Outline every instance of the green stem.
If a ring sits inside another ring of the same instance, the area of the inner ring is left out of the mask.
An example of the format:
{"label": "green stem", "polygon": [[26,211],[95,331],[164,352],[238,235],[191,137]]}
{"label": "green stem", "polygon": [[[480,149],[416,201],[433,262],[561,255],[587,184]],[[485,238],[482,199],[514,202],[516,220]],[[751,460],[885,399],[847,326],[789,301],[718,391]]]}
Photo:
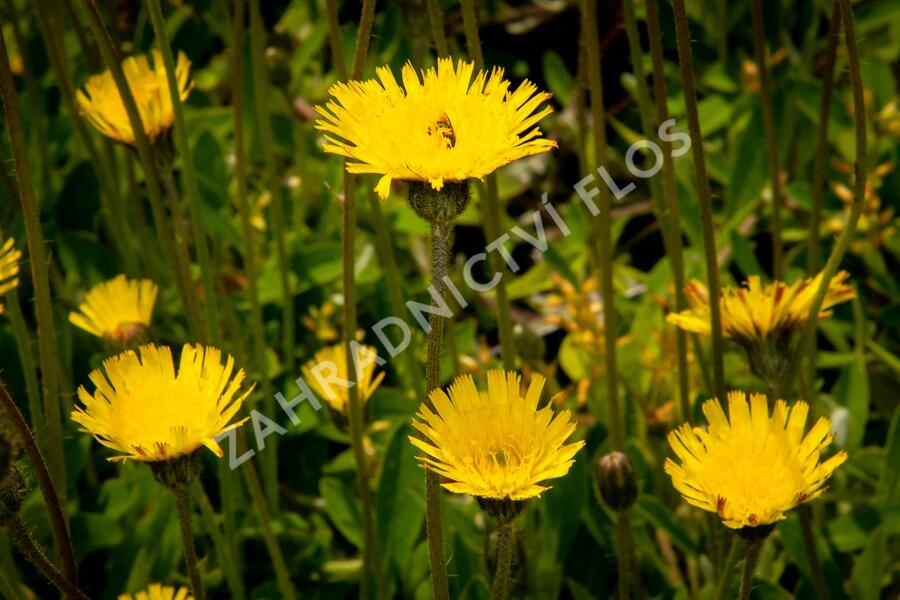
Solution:
{"label": "green stem", "polygon": [[[290,283],[290,267],[286,239],[283,188],[274,151],[274,143],[269,102],[269,84],[265,59],[265,34],[261,11],[260,0],[250,0],[250,48],[253,84],[259,141],[271,196],[271,218],[269,222],[273,224],[277,261],[282,291],[282,356],[287,373],[294,373],[294,360],[295,320],[294,299]],[[273,510],[278,510],[279,503],[278,488],[278,456],[276,438],[270,438],[273,444],[262,460],[266,493]],[[275,414],[275,401],[271,394],[263,398],[266,414]]]}
{"label": "green stem", "polygon": [[718,398],[725,398],[724,363],[724,347],[721,320],[720,287],[711,195],[707,173],[697,104],[690,36],[684,0],[672,0],[674,12],[679,61],[694,164],[706,264],[710,311],[714,392]]}
{"label": "green stem", "polygon": [[326,0],[325,4],[328,30],[328,34],[332,60],[339,78],[344,81],[347,77],[347,68],[342,46],[342,41],[338,17],[338,12],[336,0]]}
{"label": "green stem", "polygon": [[[591,228],[596,234],[597,242],[596,246],[589,241],[589,247],[594,253],[594,266],[598,277],[604,317],[604,349],[606,393],[609,410],[609,423],[613,449],[621,450],[624,443],[623,427],[619,402],[616,343],[617,339],[617,316],[613,283],[613,262],[611,193],[607,185],[599,185],[599,213],[591,219]],[[607,162],[607,143],[605,127],[606,119],[603,101],[602,78],[599,36],[597,28],[597,0],[582,0],[582,25],[587,56],[587,70],[591,109],[595,160],[603,167]]]}
{"label": "green stem", "polygon": [[[814,368],[816,352],[815,341],[815,334],[821,309],[831,281],[856,231],[860,216],[865,204],[865,196],[867,173],[867,140],[864,92],[852,9],[849,0],[839,0],[846,44],[851,85],[853,93],[854,121],[856,132],[856,143],[854,197],[848,220],[830,255],[822,272],[822,279],[811,304],[809,313],[798,338],[798,351],[792,354],[787,372],[792,373],[797,372],[804,359],[808,359],[810,371]],[[790,390],[786,388],[785,393],[789,395]]]}
{"label": "green stem", "polygon": [[246,34],[245,20],[246,0],[236,0],[234,10],[233,26],[232,55],[232,95],[236,192],[236,200],[244,241],[244,263],[248,281],[248,293],[250,304],[250,318],[254,366],[260,380],[263,397],[273,397],[271,381],[267,373],[265,357],[266,353],[264,324],[259,292],[259,262],[251,218],[251,209],[248,199],[248,188],[245,143],[244,116],[245,99],[244,94],[244,53]]}
{"label": "green stem", "polygon": [[439,0],[426,0],[426,6],[431,27],[436,51],[438,56],[442,58],[449,56],[449,50],[444,28],[444,16],[440,5]]}
{"label": "green stem", "polygon": [[[496,295],[498,315],[498,325],[503,367],[507,370],[514,370],[516,363],[516,349],[511,316],[510,303],[506,286],[506,278],[501,276],[496,287]],[[487,177],[486,186],[479,189],[486,192],[480,195],[483,205],[482,215],[484,220],[484,230],[488,243],[497,240],[501,234],[501,209],[496,176],[494,172]],[[475,63],[476,70],[483,70],[485,66],[481,46],[474,0],[460,0],[467,48],[469,55]],[[495,251],[489,254],[489,262],[493,272],[504,273],[501,259]]]}
{"label": "green stem", "polygon": [[778,146],[769,73],[768,51],[765,36],[765,27],[762,4],[762,0],[751,0],[752,26],[755,55],[759,73],[760,95],[769,172],[771,183],[773,206],[771,229],[773,260],[773,278],[779,280],[783,278],[784,271],[782,237],[782,213],[783,199],[778,151]]}
{"label": "green stem", "polygon": [[818,125],[811,186],[812,190],[811,207],[809,229],[808,272],[812,274],[817,273],[821,265],[821,248],[820,227],[828,142],[829,118],[834,86],[834,69],[841,26],[840,17],[840,7],[838,1],[834,0],[827,35],[828,39],[825,56],[824,72],[822,78],[822,92],[820,100]]}
{"label": "green stem", "polygon": [[[444,557],[441,506],[440,476],[436,472],[426,469],[425,485],[426,499],[426,530],[428,542],[432,585],[435,600],[449,600],[447,568]],[[431,285],[442,298],[447,290],[443,279],[446,275],[450,249],[449,242],[454,223],[441,223],[436,221],[431,223]],[[429,320],[426,369],[426,389],[429,394],[441,385],[441,354],[445,319],[440,314],[431,313]]]}
{"label": "green stem", "polygon": [[187,570],[191,584],[191,591],[195,600],[204,600],[204,595],[193,538],[191,522],[191,514],[186,485],[182,485],[172,489],[178,514],[179,525]]}
{"label": "green stem", "polygon": [[[171,240],[172,236],[166,222],[161,179],[154,151],[142,123],[139,110],[121,64],[120,56],[104,23],[95,0],[82,0],[82,6],[101,53],[117,88],[134,134],[135,141],[134,146],[145,173],[147,192],[157,232],[162,240]],[[191,323],[191,316],[195,306],[193,291],[185,282],[183,277],[175,277],[178,290],[192,329],[199,331],[200,322]],[[173,273],[183,272],[185,265],[178,259],[175,251],[170,244],[162,243],[168,265]]]}
{"label": "green stem", "polygon": [[616,533],[618,557],[617,561],[619,596],[621,600],[626,600],[630,597],[631,591],[637,589],[637,582],[635,578],[634,561],[634,551],[629,514],[626,510],[616,514]]}
{"label": "green stem", "polygon": [[6,529],[10,538],[22,554],[37,567],[39,571],[65,595],[71,598],[79,600],[90,600],[72,581],[66,577],[50,562],[18,515],[14,515],[6,524]]}
{"label": "green stem", "polygon": [[730,593],[732,585],[732,575],[741,556],[741,548],[742,544],[739,537],[736,534],[733,538],[723,569],[720,574],[720,578],[716,587],[715,600],[725,600],[731,597]]}
{"label": "green stem", "polygon": [[228,587],[231,598],[241,600],[245,599],[245,592],[240,565],[233,550],[217,522],[215,512],[205,491],[199,482],[195,482],[191,488],[194,500],[200,508],[205,527],[213,542],[214,548],[218,556]]}
{"label": "green stem", "polygon": [[[252,461],[247,461],[242,467],[251,495],[251,501],[262,531],[263,539],[268,551],[276,577],[279,592],[283,600],[292,600],[296,598],[282,550],[271,526],[272,521],[266,498],[261,485],[255,465]],[[246,444],[242,435],[238,435],[240,446],[239,451],[242,453],[246,451]]]}
{"label": "green stem", "polygon": [[204,308],[208,338],[213,344],[218,343],[218,313],[213,269],[209,254],[208,240],[203,225],[204,219],[193,156],[190,147],[174,60],[166,31],[166,27],[159,0],[145,0],[165,68],[174,117],[174,140],[181,159],[182,175],[186,192],[186,200],[190,214],[190,219],[193,229],[194,245],[200,269],[204,292]]}
{"label": "green stem", "polygon": [[[194,281],[191,272],[191,262],[188,244],[187,234],[184,229],[183,215],[181,209],[182,205],[173,173],[170,171],[162,174],[162,185],[169,202],[169,207],[172,214],[172,225],[174,246],[178,263],[179,273],[183,287],[188,290],[194,290]],[[185,308],[189,324],[194,335],[205,341],[208,335],[204,322],[201,318],[195,301],[191,301]]]}
{"label": "green stem", "polygon": [[760,551],[766,538],[747,542],[745,552],[739,597],[740,600],[749,600],[751,595],[753,576],[759,559]]}
{"label": "green stem", "polygon": [[[369,590],[368,577],[374,580],[377,597],[384,597],[386,593],[375,537],[375,520],[369,483],[369,471],[363,443],[364,419],[357,382],[358,378],[351,342],[355,340],[357,325],[355,285],[355,249],[356,215],[355,178],[344,168],[344,198],[342,228],[342,249],[344,305],[343,341],[345,345],[348,380],[352,383],[348,391],[348,416],[352,450],[356,464],[358,491],[362,506],[364,535],[363,558],[363,569],[364,575],[360,589],[360,598],[367,598]],[[360,78],[365,64],[374,20],[375,0],[364,0],[357,36],[350,78],[356,80]]]}
{"label": "green stem", "polygon": [[[662,227],[668,230],[669,247],[668,259],[672,270],[675,289],[675,310],[680,312],[688,308],[684,289],[685,279],[682,235],[674,163],[671,152],[671,142],[660,139],[663,153],[663,169],[662,196],[663,210]],[[658,8],[656,0],[646,0],[647,24],[653,76],[653,86],[657,115],[657,124],[665,122],[669,119],[666,84],[663,61],[662,40],[659,21]],[[691,404],[689,382],[689,370],[686,331],[676,327],[675,333],[678,358],[678,378],[680,409],[683,420],[691,420]],[[634,0],[628,0],[626,4],[632,5]]]}
{"label": "green stem", "polygon": [[819,600],[828,600],[829,595],[816,545],[812,523],[813,519],[812,511],[809,505],[805,504],[798,507],[798,516],[804,543],[804,547],[812,581],[813,587]]}
{"label": "green stem", "polygon": [[15,288],[6,294],[6,306],[16,342],[17,351],[26,387],[30,420],[35,432],[39,448],[47,452],[47,441],[43,430],[38,427],[44,423],[45,419],[41,403],[40,386],[32,346],[31,333],[25,320],[21,308],[18,290]]}
{"label": "green stem", "polygon": [[40,355],[40,366],[43,385],[44,411],[47,432],[49,467],[56,488],[65,503],[66,476],[62,440],[61,410],[62,400],[59,387],[60,366],[55,341],[55,332],[48,271],[48,257],[40,221],[40,212],[32,183],[25,132],[10,68],[3,34],[0,30],[0,94],[18,182],[19,199],[22,210],[35,294],[35,307]]}
{"label": "green stem", "polygon": [[29,458],[47,507],[52,531],[59,550],[64,577],[73,585],[77,585],[77,572],[71,540],[60,500],[46,464],[36,442],[32,432],[20,411],[4,385],[0,382],[0,403],[9,423],[13,426]]}
{"label": "green stem", "polygon": [[491,600],[506,600],[510,581],[513,551],[515,547],[515,535],[512,520],[500,523],[497,530],[497,564],[491,591]]}

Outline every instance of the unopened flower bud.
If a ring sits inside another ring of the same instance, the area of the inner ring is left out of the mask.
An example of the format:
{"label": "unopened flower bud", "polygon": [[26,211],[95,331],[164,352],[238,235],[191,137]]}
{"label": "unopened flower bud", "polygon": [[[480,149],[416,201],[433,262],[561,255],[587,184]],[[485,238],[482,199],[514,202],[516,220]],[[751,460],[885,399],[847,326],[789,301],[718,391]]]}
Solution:
{"label": "unopened flower bud", "polygon": [[614,451],[599,458],[594,464],[594,471],[596,487],[603,502],[611,509],[617,511],[625,511],[633,505],[638,495],[638,487],[636,474],[627,455],[618,451]]}
{"label": "unopened flower bud", "polygon": [[457,182],[445,181],[441,190],[435,190],[429,182],[411,180],[408,189],[410,206],[417,215],[429,223],[450,223],[466,209],[470,199],[470,189],[467,181]]}

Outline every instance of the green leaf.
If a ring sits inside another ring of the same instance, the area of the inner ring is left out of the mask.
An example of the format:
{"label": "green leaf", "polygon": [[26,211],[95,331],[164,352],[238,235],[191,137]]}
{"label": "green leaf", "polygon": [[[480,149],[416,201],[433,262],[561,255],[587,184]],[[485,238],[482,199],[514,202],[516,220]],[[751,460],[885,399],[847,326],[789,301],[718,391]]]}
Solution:
{"label": "green leaf", "polygon": [[843,369],[835,389],[835,397],[839,404],[847,408],[849,412],[849,420],[846,444],[846,450],[851,451],[856,450],[862,446],[869,413],[870,391],[864,358],[860,356]]}
{"label": "green leaf", "polygon": [[900,488],[897,484],[900,479],[900,442],[900,406],[894,412],[890,425],[885,446],[883,468],[878,488],[879,494],[884,504],[889,506],[900,502]]}
{"label": "green leaf", "polygon": [[641,495],[635,506],[635,512],[643,518],[668,534],[676,546],[686,553],[695,555],[699,553],[699,548],[696,542],[684,528],[669,508],[653,496]]}
{"label": "green leaf", "polygon": [[560,104],[568,104],[574,84],[573,76],[569,73],[564,60],[555,52],[551,50],[544,53],[542,60],[543,73],[548,86],[558,100]]}
{"label": "green leaf", "polygon": [[341,480],[334,477],[325,477],[320,481],[319,488],[324,501],[326,513],[339,532],[349,541],[358,547],[362,547],[363,541],[361,510],[358,501],[348,488]]}
{"label": "green leaf", "polygon": [[854,598],[861,600],[879,600],[880,592],[886,571],[887,545],[887,536],[884,528],[880,527],[874,533],[865,549],[856,561],[851,578],[851,584],[854,591]]}

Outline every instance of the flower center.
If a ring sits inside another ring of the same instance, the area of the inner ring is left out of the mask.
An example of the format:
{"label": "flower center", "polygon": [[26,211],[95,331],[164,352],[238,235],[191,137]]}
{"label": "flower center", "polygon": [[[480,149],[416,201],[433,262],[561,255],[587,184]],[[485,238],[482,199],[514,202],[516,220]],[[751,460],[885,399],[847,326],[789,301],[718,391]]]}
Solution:
{"label": "flower center", "polygon": [[456,136],[455,131],[449,118],[446,113],[442,113],[435,122],[428,126],[427,131],[428,135],[437,138],[440,146],[447,149],[452,149],[456,144]]}

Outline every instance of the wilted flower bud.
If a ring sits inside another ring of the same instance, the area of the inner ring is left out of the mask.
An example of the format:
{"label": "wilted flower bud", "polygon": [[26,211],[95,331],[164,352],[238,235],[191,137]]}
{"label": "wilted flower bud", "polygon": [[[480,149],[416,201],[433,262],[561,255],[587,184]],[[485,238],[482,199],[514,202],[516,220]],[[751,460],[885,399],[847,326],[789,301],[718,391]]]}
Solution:
{"label": "wilted flower bud", "polygon": [[535,363],[540,361],[544,358],[546,347],[543,337],[530,328],[520,325],[516,325],[514,332],[515,342],[517,351],[522,360],[529,363]]}
{"label": "wilted flower bud", "polygon": [[269,47],[265,54],[267,71],[271,84],[279,88],[283,88],[290,84],[292,76],[291,68],[288,54],[276,47]]}
{"label": "wilted flower bud", "polygon": [[628,457],[623,452],[614,451],[600,457],[594,464],[594,471],[596,487],[603,502],[611,509],[617,511],[625,511],[633,505],[638,495],[637,477]]}

